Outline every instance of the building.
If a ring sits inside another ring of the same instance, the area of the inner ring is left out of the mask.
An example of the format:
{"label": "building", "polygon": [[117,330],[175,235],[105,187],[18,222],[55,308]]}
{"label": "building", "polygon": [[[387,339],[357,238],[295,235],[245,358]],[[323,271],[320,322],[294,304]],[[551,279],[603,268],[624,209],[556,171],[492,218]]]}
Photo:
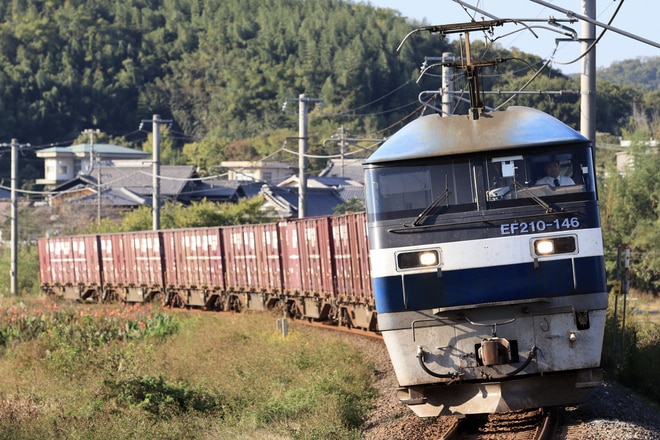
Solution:
{"label": "building", "polygon": [[272,184],[276,184],[297,173],[298,169],[297,167],[287,163],[279,162],[255,161],[256,162],[246,161],[223,161],[220,165],[228,170],[228,180],[233,181],[249,181],[262,182]]}
{"label": "building", "polygon": [[151,157],[151,153],[110,144],[79,144],[66,147],[53,147],[37,151],[36,156],[44,159],[44,165],[45,171],[43,179],[37,179],[36,183],[51,188],[75,178],[80,173],[87,174],[93,167],[94,163],[106,163],[121,160],[139,161],[142,166]]}

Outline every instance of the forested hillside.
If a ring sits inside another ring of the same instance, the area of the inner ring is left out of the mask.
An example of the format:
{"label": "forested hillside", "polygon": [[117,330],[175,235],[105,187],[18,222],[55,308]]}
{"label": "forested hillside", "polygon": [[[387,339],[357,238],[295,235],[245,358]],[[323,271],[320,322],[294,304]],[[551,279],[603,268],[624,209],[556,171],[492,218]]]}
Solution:
{"label": "forested hillside", "polygon": [[[156,114],[173,121],[173,160],[205,167],[216,165],[220,160],[261,157],[273,151],[288,137],[297,136],[297,106],[294,102],[285,113],[280,110],[287,98],[297,98],[301,93],[323,100],[323,108],[314,107],[310,120],[312,148],[321,148],[322,140],[343,126],[356,135],[387,135],[419,113],[417,96],[421,90],[437,90],[440,86],[440,67],[433,68],[421,82],[416,81],[425,57],[438,57],[448,50],[460,55],[460,48],[427,33],[416,34],[397,54],[396,47],[416,25],[392,10],[378,10],[366,5],[337,0],[10,0],[0,3],[0,141],[7,142],[12,138],[38,146],[70,142],[86,128],[96,128],[113,137],[127,136],[121,143],[141,145],[147,135],[136,132],[141,120]],[[480,35],[473,38],[473,57],[502,57],[510,60],[483,76],[483,89],[517,90],[544,64],[537,56],[506,51],[495,45],[484,45]],[[633,88],[606,83],[602,93],[599,85],[598,130],[617,133],[628,120],[633,102],[647,99]],[[524,95],[509,103],[536,106],[577,127],[579,119],[578,94],[557,96]],[[540,90],[579,90],[579,83],[555,70],[547,69],[527,89]],[[493,106],[508,98],[489,96],[485,104]],[[457,75],[456,89],[465,88],[464,77]]]}
{"label": "forested hillside", "polygon": [[660,57],[637,57],[639,58],[629,59],[613,63],[609,67],[599,69],[598,74],[599,78],[616,84],[637,87],[641,87],[647,90],[660,91]]}

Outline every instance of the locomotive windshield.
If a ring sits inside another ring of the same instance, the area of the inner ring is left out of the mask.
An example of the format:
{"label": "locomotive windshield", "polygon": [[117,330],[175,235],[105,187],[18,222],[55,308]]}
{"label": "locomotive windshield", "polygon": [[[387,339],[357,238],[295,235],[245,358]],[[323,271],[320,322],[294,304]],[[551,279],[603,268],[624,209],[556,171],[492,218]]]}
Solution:
{"label": "locomotive windshield", "polygon": [[491,152],[485,154],[430,160],[425,163],[413,162],[398,162],[379,167],[368,168],[366,172],[369,212],[373,220],[382,220],[418,217],[413,225],[417,226],[431,215],[440,216],[453,213],[489,210],[514,206],[563,202],[595,199],[593,167],[590,148],[582,147],[558,150],[535,151],[523,150],[512,152]]}

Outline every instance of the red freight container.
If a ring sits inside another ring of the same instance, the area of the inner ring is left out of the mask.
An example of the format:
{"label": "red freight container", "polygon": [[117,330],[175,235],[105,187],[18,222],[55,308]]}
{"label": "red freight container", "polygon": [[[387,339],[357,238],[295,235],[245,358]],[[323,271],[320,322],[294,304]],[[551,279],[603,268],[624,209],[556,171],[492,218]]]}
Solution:
{"label": "red freight container", "polygon": [[282,290],[282,274],[280,262],[280,247],[277,224],[259,224],[257,225],[245,225],[231,226],[222,228],[222,232],[226,262],[226,282],[227,290],[234,291],[257,291],[276,292]]}
{"label": "red freight container", "polygon": [[354,214],[354,218],[356,229],[356,239],[354,240],[352,254],[358,256],[353,258],[359,265],[360,278],[361,287],[360,291],[363,299],[369,303],[374,303],[374,298],[373,281],[371,275],[370,253],[369,240],[367,234],[367,225],[366,212]]}
{"label": "red freight container", "polygon": [[56,237],[46,239],[40,239],[38,243],[39,250],[41,286],[49,288],[44,290],[70,299],[83,299],[99,291],[102,282],[99,249],[97,237],[90,235],[82,236]]}
{"label": "red freight container", "polygon": [[163,260],[161,252],[160,237],[158,231],[136,231],[138,232],[104,234],[100,235],[101,258],[103,265],[104,284],[114,287],[139,286],[154,288],[159,288],[163,286]]}
{"label": "red freight container", "polygon": [[281,221],[278,225],[282,247],[282,275],[284,286],[284,292],[291,293],[302,292],[303,289],[302,280],[298,234],[297,228],[295,224],[288,221]]}
{"label": "red freight container", "polygon": [[124,254],[124,263],[126,267],[126,280],[129,285],[151,287],[163,287],[164,283],[163,266],[163,257],[161,252],[160,237],[158,231],[138,231],[125,234],[118,234],[122,237]]}
{"label": "red freight container", "polygon": [[220,229],[216,227],[210,228],[193,228],[162,231],[166,270],[165,277],[167,285],[179,288],[191,288],[215,290],[225,290],[225,285],[223,271],[223,256]]}
{"label": "red freight container", "polygon": [[46,238],[39,238],[37,242],[38,246],[40,279],[40,286],[52,286],[53,282],[53,276],[51,264],[51,255],[49,251],[50,247],[49,245],[50,241]]}
{"label": "red freight container", "polygon": [[[302,289],[305,294],[310,295],[335,296],[335,292],[333,280],[333,262],[331,256],[330,218],[326,217],[313,217],[291,221],[289,222],[295,227],[297,235],[296,239],[299,245],[298,250]],[[289,260],[296,258],[293,254],[288,254]]]}
{"label": "red freight container", "polygon": [[55,286],[59,286],[72,285],[76,284],[74,259],[72,242],[71,237],[54,237],[47,240],[47,253],[50,264],[51,284]]}
{"label": "red freight container", "polygon": [[373,297],[372,283],[370,273],[369,252],[368,241],[366,235],[366,217],[364,213],[357,213],[331,217],[333,249],[337,290],[338,295],[343,295],[359,302],[369,302]]}
{"label": "red freight container", "polygon": [[101,253],[102,269],[104,286],[113,288],[125,285],[126,280],[123,247],[120,234],[103,234],[99,236]]}
{"label": "red freight container", "polygon": [[276,223],[263,224],[255,225],[258,239],[257,244],[259,258],[260,276],[261,284],[265,287],[268,292],[282,292],[283,288],[281,257],[281,239],[279,235],[279,230]]}
{"label": "red freight container", "polygon": [[97,235],[71,236],[71,245],[76,283],[81,286],[92,287],[94,288],[101,285],[102,281],[101,276],[101,269],[100,252]]}

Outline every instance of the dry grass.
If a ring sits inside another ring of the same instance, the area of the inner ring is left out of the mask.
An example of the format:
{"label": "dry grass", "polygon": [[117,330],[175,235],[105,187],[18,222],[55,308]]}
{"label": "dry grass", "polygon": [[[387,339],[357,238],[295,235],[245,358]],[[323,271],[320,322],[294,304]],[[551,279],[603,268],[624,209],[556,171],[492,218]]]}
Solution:
{"label": "dry grass", "polygon": [[[291,324],[288,338],[284,338],[275,331],[275,317],[265,314],[222,315],[210,313],[170,313],[178,323],[178,333],[166,337],[144,336],[98,343],[100,336],[82,333],[98,333],[104,321],[97,309],[87,306],[74,306],[78,312],[69,324],[73,330],[54,332],[54,326],[33,337],[8,341],[0,350],[0,439],[64,438],[69,439],[161,438],[238,439],[356,439],[360,437],[360,425],[371,403],[373,370],[355,349],[331,334]],[[40,305],[24,304],[21,313],[0,314],[6,317],[28,316]],[[134,326],[136,315],[116,313],[112,316],[126,317]],[[153,314],[163,313],[155,308]]]}
{"label": "dry grass", "polygon": [[[653,325],[660,325],[660,298],[648,293],[633,293],[627,295],[627,307],[630,312],[630,316],[638,322],[643,323],[647,323]],[[619,299],[619,310],[622,311],[624,298],[621,296]]]}

